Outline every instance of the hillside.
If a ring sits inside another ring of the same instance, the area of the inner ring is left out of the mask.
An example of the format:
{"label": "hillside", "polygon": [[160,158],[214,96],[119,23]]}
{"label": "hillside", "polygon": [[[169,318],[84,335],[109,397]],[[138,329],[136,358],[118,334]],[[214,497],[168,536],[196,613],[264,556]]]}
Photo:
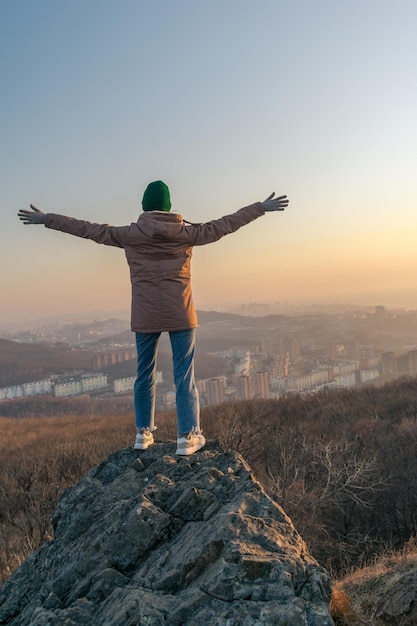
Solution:
{"label": "hillside", "polygon": [[55,345],[35,343],[37,344],[22,343],[0,338],[0,387],[10,386],[48,377],[52,374],[61,374],[73,371],[75,369],[90,369],[92,351],[76,349],[64,344]]}
{"label": "hillside", "polygon": [[[230,403],[202,410],[202,424],[208,440],[218,439],[224,448],[236,451],[247,460],[270,497],[282,506],[307,544],[313,557],[330,572],[335,581],[340,580],[348,573],[373,565],[387,554],[397,554],[400,563],[406,550],[410,551],[415,533],[417,457],[417,379],[407,378],[394,381],[379,388],[369,387],[344,391],[325,392],[310,396],[292,396],[280,399]],[[132,413],[103,415],[86,412],[82,417],[78,415],[30,419],[0,419],[0,535],[5,538],[3,552],[0,556],[0,576],[4,580],[28,554],[51,534],[50,517],[64,489],[78,482],[90,468],[102,462],[109,454],[132,444],[134,431]],[[158,414],[156,437],[158,442],[171,441],[176,433],[175,412]],[[362,612],[366,610],[366,593],[367,585],[377,585],[370,574],[370,582],[341,590],[350,593]],[[393,581],[396,576],[396,557],[392,557]],[[394,625],[394,621],[368,623]]]}

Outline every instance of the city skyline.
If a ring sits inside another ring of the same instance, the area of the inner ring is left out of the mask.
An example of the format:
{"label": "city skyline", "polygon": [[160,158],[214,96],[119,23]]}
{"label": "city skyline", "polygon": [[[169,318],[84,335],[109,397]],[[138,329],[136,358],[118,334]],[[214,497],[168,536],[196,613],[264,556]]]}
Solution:
{"label": "city skyline", "polygon": [[44,211],[62,213],[93,221],[121,225],[137,220],[143,191],[150,180],[163,179],[171,189],[173,209],[194,223],[214,219],[266,197],[271,192],[289,195],[290,205],[284,213],[266,215],[217,243],[195,249],[192,262],[194,301],[199,309],[225,308],[244,302],[345,303],[417,308],[416,198],[417,126],[415,119],[417,88],[414,67],[417,45],[413,31],[417,7],[411,0],[338,3],[324,0],[315,3],[238,0],[202,4],[188,0],[148,2],[134,0],[57,3],[52,0],[5,0],[0,7],[0,49],[2,85],[2,133],[0,206],[3,222],[0,239],[2,265],[0,323],[95,311],[127,310],[130,303],[129,274],[123,252],[35,226],[22,227],[16,212],[32,203]]}
{"label": "city skyline", "polygon": [[[381,384],[402,376],[415,376],[417,371],[417,350],[415,339],[416,312],[390,312],[381,305],[373,310],[326,314],[265,317],[257,320],[226,314],[208,315],[198,331],[198,341],[203,349],[197,361],[196,380],[202,406],[220,404],[229,400],[249,400],[256,397],[269,398],[288,393],[314,393],[322,389],[348,388],[372,382]],[[136,363],[133,337],[118,319],[88,324],[60,324],[45,326],[37,332],[11,332],[2,343],[3,366],[0,387],[0,400],[13,400],[41,395],[60,397],[90,396],[108,398],[131,392],[134,387]],[[165,410],[176,403],[168,343],[162,340],[156,382],[162,384],[158,394],[158,407]],[[14,367],[28,348],[28,341],[33,349],[26,353],[26,371]],[[56,364],[51,367],[51,358]]]}

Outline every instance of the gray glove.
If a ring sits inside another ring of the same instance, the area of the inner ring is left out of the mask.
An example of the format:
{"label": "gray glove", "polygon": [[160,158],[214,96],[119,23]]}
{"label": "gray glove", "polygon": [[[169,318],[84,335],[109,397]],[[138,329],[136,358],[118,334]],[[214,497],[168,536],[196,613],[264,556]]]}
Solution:
{"label": "gray glove", "polygon": [[31,210],[25,210],[23,209],[18,212],[18,216],[21,221],[26,225],[31,224],[45,224],[46,214],[41,211],[31,204]]}
{"label": "gray glove", "polygon": [[274,191],[268,198],[261,203],[265,211],[265,212],[278,211],[283,211],[288,206],[289,202],[286,195],[280,196],[274,199],[275,193]]}

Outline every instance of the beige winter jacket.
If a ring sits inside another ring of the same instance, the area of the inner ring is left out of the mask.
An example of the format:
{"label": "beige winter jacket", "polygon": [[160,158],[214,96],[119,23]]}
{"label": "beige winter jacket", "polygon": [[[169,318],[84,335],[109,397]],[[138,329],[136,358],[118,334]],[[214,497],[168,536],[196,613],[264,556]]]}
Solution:
{"label": "beige winter jacket", "polygon": [[192,298],[190,264],[193,246],[205,245],[216,241],[228,234],[232,233],[265,213],[261,203],[256,203],[216,220],[196,225],[184,223],[182,215],[158,211],[143,212],[135,223],[121,227],[99,224],[51,213],[47,214],[45,223],[46,227],[84,238],[91,239],[97,243],[123,248],[129,265],[132,289],[131,316],[131,329],[137,332],[152,332],[175,331],[197,327],[197,318]]}

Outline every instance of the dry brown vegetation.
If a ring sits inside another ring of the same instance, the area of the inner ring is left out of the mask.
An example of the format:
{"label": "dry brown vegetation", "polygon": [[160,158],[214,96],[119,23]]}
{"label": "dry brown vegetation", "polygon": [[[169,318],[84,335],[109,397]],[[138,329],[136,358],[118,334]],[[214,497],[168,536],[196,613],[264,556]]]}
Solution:
{"label": "dry brown vegetation", "polygon": [[41,542],[50,537],[50,515],[64,489],[76,483],[93,466],[99,463],[112,451],[128,444],[132,433],[131,416],[109,418],[68,416],[55,418],[0,419],[0,559],[0,581],[5,579]]}
{"label": "dry brown vegetation", "polygon": [[[415,572],[417,567],[417,545],[414,537],[400,551],[390,552],[384,555],[376,556],[372,563],[365,567],[355,570],[334,584],[331,605],[333,618],[337,626],[394,626],[415,626],[415,618],[412,614],[399,616],[394,620],[389,617],[387,622],[375,616],[376,608],[385,600],[387,595],[400,578],[410,572]],[[411,582],[409,592],[411,598],[414,591]],[[397,597],[400,603],[401,601],[397,591]]]}
{"label": "dry brown vegetation", "polygon": [[[355,570],[375,562],[375,558],[392,550],[401,551],[416,534],[417,496],[417,380],[401,379],[377,389],[373,387],[337,392],[325,392],[309,397],[291,396],[280,399],[230,403],[203,410],[202,421],[206,437],[220,440],[225,447],[237,450],[245,457],[268,492],[285,509],[317,560],[329,570],[335,580]],[[83,415],[14,419],[0,417],[0,583],[42,542],[50,537],[49,517],[62,491],[77,482],[90,468],[104,460],[112,451],[131,445],[135,436],[132,413],[93,415],[86,404]],[[333,604],[337,624],[365,624],[355,612],[346,588],[336,587]],[[175,412],[158,415],[156,436],[161,440],[174,440],[176,431]]]}

